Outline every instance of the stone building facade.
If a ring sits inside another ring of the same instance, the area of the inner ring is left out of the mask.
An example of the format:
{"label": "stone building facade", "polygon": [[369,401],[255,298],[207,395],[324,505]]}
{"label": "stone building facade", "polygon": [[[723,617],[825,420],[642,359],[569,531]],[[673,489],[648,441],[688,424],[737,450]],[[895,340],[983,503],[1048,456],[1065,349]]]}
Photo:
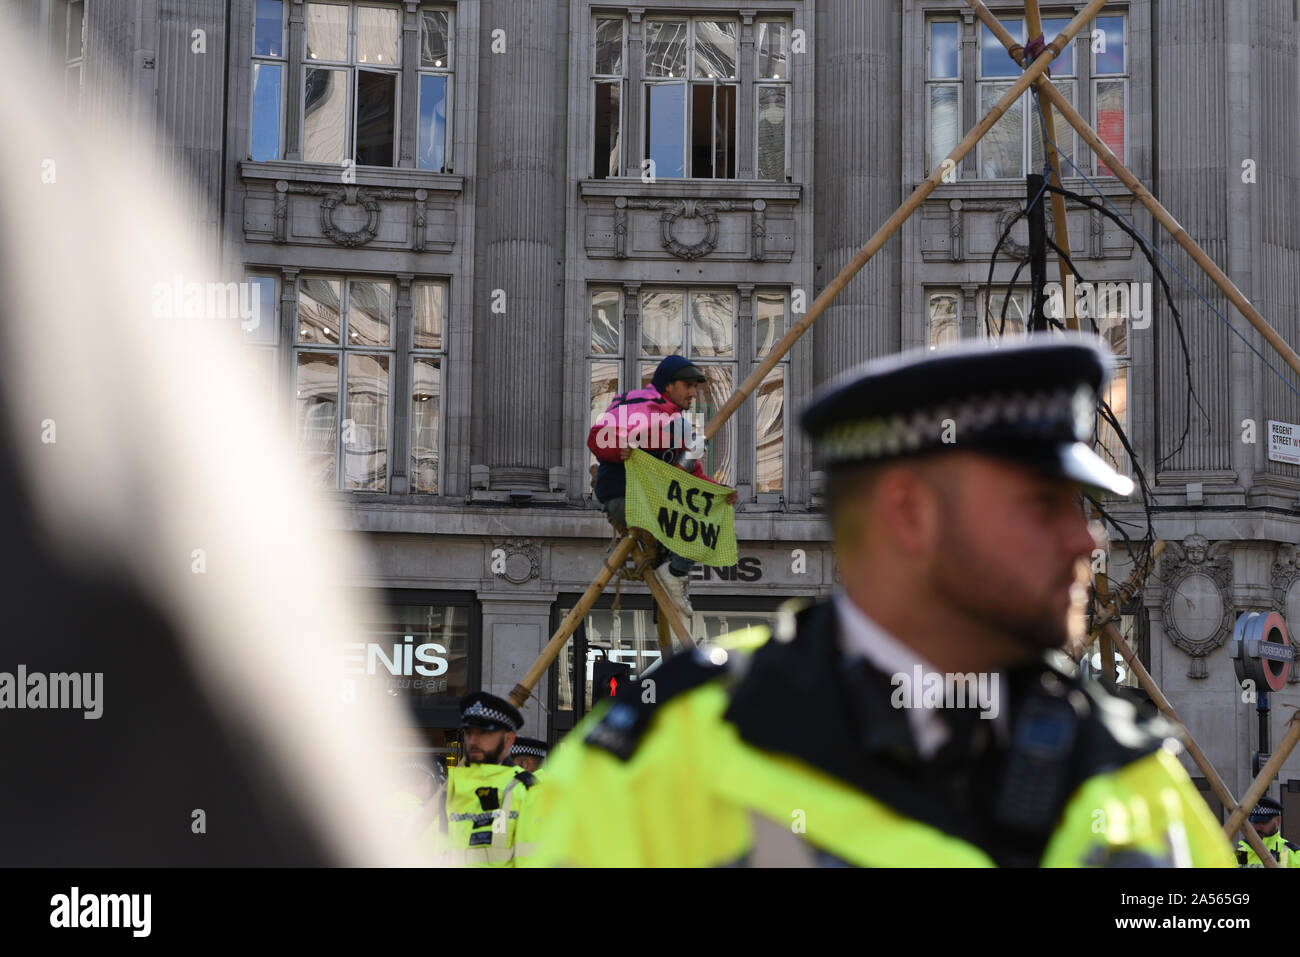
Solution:
{"label": "stone building facade", "polygon": [[[611,534],[591,493],[586,428],[614,393],[639,386],[662,355],[683,351],[708,373],[700,410],[707,417],[1019,71],[960,0],[749,0],[736,6],[679,0],[640,5],[564,0],[320,0],[32,0],[18,16],[46,40],[51,61],[86,114],[131,113],[142,147],[157,148],[194,195],[193,215],[224,275],[255,281],[269,320],[250,333],[249,349],[319,481],[338,498],[340,523],[366,542],[368,588],[383,610],[374,626],[377,693],[408,694],[427,733],[408,746],[445,747],[458,693],[480,687],[503,695],[517,682],[600,567]],[[1158,286],[1145,304],[1152,273],[1133,238],[1099,213],[1072,205],[1067,218],[1074,260],[1088,281],[1124,284],[1132,300],[1092,309],[1122,368],[1109,399],[1150,485],[1154,535],[1171,544],[1123,622],[1158,681],[1232,788],[1243,791],[1257,744],[1255,706],[1243,703],[1228,651],[1238,613],[1274,609],[1300,623],[1300,464],[1269,438],[1270,423],[1300,423],[1297,380],[1063,122],[1054,136],[1073,160],[1065,186],[1114,204],[1230,321],[1236,336],[1169,267],[1165,270],[1183,319],[1190,364]],[[692,587],[701,639],[770,615],[785,598],[827,596],[835,584],[816,461],[793,423],[814,385],[871,356],[988,333],[989,322],[1023,327],[1025,277],[1005,299],[1027,236],[1019,225],[985,288],[995,241],[1025,200],[1025,175],[1042,165],[1037,111],[1026,97],[863,269],[715,440],[705,467],[739,489],[740,562],[733,569],[697,569]],[[1300,26],[1291,0],[1184,5],[1135,0],[1109,5],[1054,64],[1053,80],[1289,342],[1300,338],[1300,128]],[[644,586],[608,593],[527,707],[528,731],[555,739],[581,715],[593,647],[642,667],[656,654]],[[384,670],[408,638],[441,664],[407,676]],[[1279,786],[1300,824],[1300,754],[1286,763]],[[1109,504],[1135,537],[1147,534],[1141,503]],[[1297,695],[1293,682],[1273,699],[1272,742]],[[1083,4],[1044,4],[1049,37]],[[994,6],[1013,33],[1024,30],[1022,10]],[[1102,428],[1101,444],[1123,459],[1118,436]],[[1108,570],[1121,580],[1129,569],[1118,548]]]}

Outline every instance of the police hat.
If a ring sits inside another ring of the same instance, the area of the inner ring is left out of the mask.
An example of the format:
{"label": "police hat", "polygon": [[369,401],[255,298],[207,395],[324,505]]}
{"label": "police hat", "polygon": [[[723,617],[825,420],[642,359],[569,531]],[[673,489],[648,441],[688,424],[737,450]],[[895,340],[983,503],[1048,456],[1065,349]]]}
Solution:
{"label": "police hat", "polygon": [[1091,441],[1100,391],[1110,375],[1113,363],[1100,338],[1076,334],[1038,334],[1023,341],[992,340],[936,350],[923,349],[877,359],[852,369],[820,390],[802,414],[802,424],[816,444],[827,469],[881,462],[913,455],[956,450],[976,451],[1019,463],[1040,472],[1076,481],[1088,487],[1128,496],[1134,486],[1093,451]]}
{"label": "police hat", "polygon": [[1261,797],[1249,815],[1250,822],[1264,822],[1282,813],[1282,807],[1280,803],[1268,797]]}
{"label": "police hat", "polygon": [[538,739],[518,737],[511,750],[511,756],[526,755],[535,757],[544,760],[547,756],[549,748],[546,742]]}
{"label": "police hat", "polygon": [[525,722],[520,712],[506,700],[486,692],[478,691],[464,696],[460,702],[462,728],[469,727],[492,731],[498,730],[517,732]]}

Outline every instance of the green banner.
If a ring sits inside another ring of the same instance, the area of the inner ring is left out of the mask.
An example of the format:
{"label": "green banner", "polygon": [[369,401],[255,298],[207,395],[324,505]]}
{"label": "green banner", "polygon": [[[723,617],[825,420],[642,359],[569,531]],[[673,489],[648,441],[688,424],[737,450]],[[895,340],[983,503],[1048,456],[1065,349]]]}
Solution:
{"label": "green banner", "polygon": [[734,508],[725,501],[732,489],[697,477],[639,450],[633,450],[626,464],[626,521],[628,526],[646,529],[660,542],[674,553],[712,567],[730,567],[737,563],[737,547],[734,528]]}

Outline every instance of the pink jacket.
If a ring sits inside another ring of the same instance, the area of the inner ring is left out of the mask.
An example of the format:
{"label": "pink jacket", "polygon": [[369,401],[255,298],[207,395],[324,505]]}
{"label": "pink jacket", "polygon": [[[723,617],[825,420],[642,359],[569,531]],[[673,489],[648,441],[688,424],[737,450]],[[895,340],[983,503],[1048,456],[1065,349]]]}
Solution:
{"label": "pink jacket", "polygon": [[[679,451],[687,447],[688,424],[684,419],[684,410],[650,386],[619,395],[597,419],[590,430],[587,446],[601,463],[597,476],[596,497],[602,501],[623,495],[625,472],[619,454],[623,448],[636,447],[671,463]],[[709,479],[698,459],[690,473],[697,477]]]}

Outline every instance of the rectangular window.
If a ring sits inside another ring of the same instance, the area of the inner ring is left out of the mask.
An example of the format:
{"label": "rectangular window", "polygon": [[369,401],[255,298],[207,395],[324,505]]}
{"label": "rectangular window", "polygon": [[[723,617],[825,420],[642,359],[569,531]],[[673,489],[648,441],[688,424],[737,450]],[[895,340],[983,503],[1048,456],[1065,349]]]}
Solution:
{"label": "rectangular window", "polygon": [[472,632],[473,618],[470,602],[405,603],[412,600],[403,594],[397,602],[380,606],[381,620],[367,624],[364,636],[355,643],[343,646],[343,664],[346,674],[359,676],[356,683],[359,694],[389,699],[400,697],[416,712],[449,711],[453,726],[456,722],[458,699],[470,690],[471,654],[477,642]]}
{"label": "rectangular window", "polygon": [[655,178],[734,178],[736,174],[736,150],[738,87],[737,59],[739,26],[736,20],[697,19],[685,20],[648,19],[645,24],[644,99],[645,158],[652,161]]}
{"label": "rectangular window", "polygon": [[421,13],[421,45],[419,97],[418,168],[443,172],[449,171],[449,92],[451,87],[454,37],[451,11],[439,9],[423,9]]}
{"label": "rectangular window", "polygon": [[[1118,284],[1106,295],[1101,297],[1097,303],[1097,330],[1108,345],[1115,359],[1115,370],[1102,395],[1118,423],[1127,436],[1130,429],[1128,394],[1131,360],[1128,347],[1128,319],[1130,304],[1126,301],[1133,287],[1128,284]],[[1132,476],[1132,464],[1114,427],[1099,416],[1097,428],[1097,452],[1118,471],[1126,475]]]}
{"label": "rectangular window", "polygon": [[931,20],[928,25],[927,55],[928,73],[926,90],[928,141],[926,168],[927,175],[957,146],[962,130],[961,105],[959,22],[955,20]]}
{"label": "rectangular window", "polygon": [[392,282],[358,277],[301,277],[298,286],[297,372],[296,395],[299,447],[317,481],[324,487],[386,492],[388,476],[388,436],[391,411],[390,392],[394,299]]}
{"label": "rectangular window", "polygon": [[279,280],[273,275],[246,275],[245,280],[250,288],[249,298],[245,301],[241,292],[241,309],[246,301],[252,306],[252,316],[245,318],[241,316],[241,327],[245,344],[243,354],[255,380],[259,396],[272,401],[275,395],[276,346],[278,339],[278,322]]}
{"label": "rectangular window", "polygon": [[[734,291],[695,289],[648,289],[641,292],[641,353],[645,358],[640,367],[641,386],[648,385],[660,360],[671,354],[683,354],[700,368],[707,380],[700,384],[692,411],[693,419],[701,429],[734,392],[736,380],[735,328],[738,296]],[[716,481],[729,485],[734,485],[736,437],[734,417],[710,440],[703,464],[705,473]]]}
{"label": "rectangular window", "polygon": [[779,86],[762,85],[757,88],[757,175],[760,180],[786,181],[789,168],[788,154],[789,148],[787,116],[788,108],[788,84]]}
{"label": "rectangular window", "polygon": [[[1122,15],[1097,17],[1093,45],[1093,125],[1100,138],[1121,162],[1127,163],[1126,150],[1126,129],[1128,78],[1128,68],[1126,54],[1125,19]],[[1113,172],[1098,158],[1097,171],[1099,175],[1114,176]]]}
{"label": "rectangular window", "polygon": [[995,285],[993,292],[986,297],[985,291],[981,290],[977,295],[979,337],[1024,336],[1028,321],[1027,305],[1028,295],[1022,291],[1015,291],[1008,295],[1005,287],[999,288]]}
{"label": "rectangular window", "polygon": [[[755,490],[758,494],[783,492],[785,471],[784,450],[785,399],[789,362],[788,352],[760,383],[755,394]],[[753,296],[755,327],[755,360],[768,355],[787,329],[789,297],[785,290],[756,290]]]}
{"label": "rectangular window", "polygon": [[437,494],[440,488],[439,457],[441,426],[441,374],[443,367],[448,286],[445,281],[412,283],[413,349],[413,371],[412,380],[410,489],[414,493]]}
{"label": "rectangular window", "polygon": [[959,342],[960,337],[960,292],[954,289],[935,289],[927,292],[927,309],[928,317],[927,340],[930,350]]}
{"label": "rectangular window", "polygon": [[589,292],[590,333],[587,352],[589,427],[595,424],[596,419],[623,390],[622,332],[623,300],[621,289],[611,287],[593,287]]}
{"label": "rectangular window", "polygon": [[[632,676],[640,676],[661,659],[650,596],[623,595],[618,610],[608,607],[612,599],[604,598],[583,617],[558,657],[554,669],[554,727],[568,730],[592,708],[594,666],[599,657],[630,666]],[[693,596],[696,612],[691,623],[693,638],[702,649],[714,646],[721,637],[751,627],[773,627],[777,620],[779,599],[754,595],[741,599],[729,596]],[[554,610],[555,625],[572,610],[577,596],[561,596]]]}
{"label": "rectangular window", "polygon": [[[642,32],[641,89],[628,91],[628,22],[608,14],[595,17],[590,59],[592,90],[592,176],[599,179],[651,170],[655,178],[736,178],[743,154],[752,158],[757,179],[782,182],[790,180],[790,112],[792,104],[788,63],[792,33],[790,20],[769,18],[756,21],[753,69],[749,71],[747,99],[742,95],[740,77],[740,24],[737,19],[712,17],[646,19]],[[754,129],[750,143],[738,142],[740,104],[753,111]],[[625,156],[624,133],[631,127],[643,136],[640,157]]]}
{"label": "rectangular window", "polygon": [[351,159],[358,165],[389,167],[396,165],[400,78],[400,15],[396,8],[316,2],[305,3],[306,56],[302,104],[304,161],[335,164]]}
{"label": "rectangular window", "polygon": [[[989,29],[980,23],[977,34],[976,79],[973,90],[964,80],[963,65],[962,23],[955,19],[939,17],[927,21],[926,48],[926,174],[931,173],[956,146],[964,129],[962,114],[965,96],[974,96],[980,113],[986,113],[1007,91],[1022,71]],[[1021,178],[1028,172],[1041,172],[1045,164],[1042,117],[1032,87],[1002,115],[976,147],[976,170],[981,178]],[[1072,106],[1077,103],[1078,72],[1073,40],[1051,64],[1051,82]],[[1053,126],[1047,131],[1062,153],[1075,159],[1077,136],[1058,111],[1053,111]],[[1047,17],[1042,20],[1044,38],[1050,41],[1070,22],[1066,17]],[[1026,25],[1022,17],[1000,18],[1001,24],[1023,45]],[[1097,18],[1098,27],[1112,18],[1118,23],[1121,36],[1123,17]],[[1070,175],[1072,168],[1062,159],[1062,175]],[[1127,79],[1119,81],[1122,94],[1127,88]]]}
{"label": "rectangular window", "polygon": [[626,39],[625,23],[622,19],[598,18],[595,23],[593,82],[594,92],[593,177],[599,179],[620,175],[622,171],[623,90],[625,81]]}

